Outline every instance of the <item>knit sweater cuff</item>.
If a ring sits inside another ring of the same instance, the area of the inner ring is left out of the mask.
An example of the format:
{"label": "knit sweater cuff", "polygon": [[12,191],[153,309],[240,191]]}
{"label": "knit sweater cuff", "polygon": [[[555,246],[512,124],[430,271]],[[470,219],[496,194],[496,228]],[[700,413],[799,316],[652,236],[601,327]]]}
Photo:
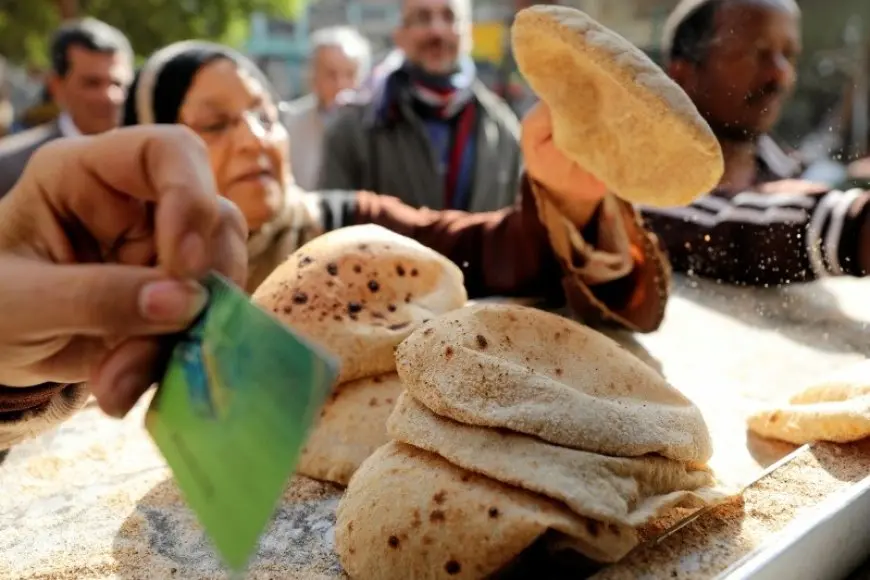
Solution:
{"label": "knit sweater cuff", "polygon": [[88,393],[84,384],[61,384],[48,383],[33,387],[25,388],[0,386],[0,449],[4,449],[49,430],[72,415],[75,411],[84,406]]}

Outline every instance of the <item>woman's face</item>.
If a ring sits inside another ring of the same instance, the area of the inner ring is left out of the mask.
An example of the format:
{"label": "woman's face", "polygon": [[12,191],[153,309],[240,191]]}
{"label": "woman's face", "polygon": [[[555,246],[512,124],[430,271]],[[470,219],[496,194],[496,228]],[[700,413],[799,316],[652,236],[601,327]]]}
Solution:
{"label": "woman's face", "polygon": [[220,193],[238,205],[246,217],[250,230],[255,231],[274,217],[284,204],[284,192],[291,178],[288,163],[289,141],[287,131],[279,121],[277,108],[262,84],[229,59],[219,59],[206,65],[196,74],[182,104],[178,120],[200,135],[208,147],[212,169]]}

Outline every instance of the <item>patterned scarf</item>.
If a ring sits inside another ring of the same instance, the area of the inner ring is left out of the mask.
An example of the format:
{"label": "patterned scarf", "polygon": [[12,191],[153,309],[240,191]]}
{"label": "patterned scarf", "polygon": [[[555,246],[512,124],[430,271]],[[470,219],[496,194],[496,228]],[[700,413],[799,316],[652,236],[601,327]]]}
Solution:
{"label": "patterned scarf", "polygon": [[411,96],[419,103],[432,110],[434,114],[444,119],[451,119],[463,111],[473,99],[472,85],[476,77],[476,71],[474,63],[470,58],[464,58],[460,62],[455,72],[447,75],[434,75],[426,72],[406,61],[401,68],[407,73],[410,83]]}
{"label": "patterned scarf", "polygon": [[475,148],[474,138],[477,113],[474,101],[473,85],[476,75],[474,63],[470,58],[464,58],[454,73],[446,75],[432,75],[407,62],[403,63],[401,70],[407,74],[410,93],[415,103],[415,108],[420,113],[439,162],[439,173],[444,181],[444,208],[467,209],[473,184]]}

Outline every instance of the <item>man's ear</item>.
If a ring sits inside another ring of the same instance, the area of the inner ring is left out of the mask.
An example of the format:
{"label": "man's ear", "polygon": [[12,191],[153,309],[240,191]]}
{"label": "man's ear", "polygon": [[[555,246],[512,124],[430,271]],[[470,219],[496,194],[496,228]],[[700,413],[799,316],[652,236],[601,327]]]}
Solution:
{"label": "man's ear", "polygon": [[393,41],[395,46],[404,52],[406,47],[406,30],[403,25],[399,25],[393,32]]}
{"label": "man's ear", "polygon": [[315,51],[311,56],[307,67],[305,71],[305,79],[309,91],[313,91],[315,88],[316,71],[317,63],[317,52]]}
{"label": "man's ear", "polygon": [[63,81],[62,77],[55,72],[51,72],[48,76],[47,83],[48,90],[54,102],[59,105],[63,103],[64,101]]}

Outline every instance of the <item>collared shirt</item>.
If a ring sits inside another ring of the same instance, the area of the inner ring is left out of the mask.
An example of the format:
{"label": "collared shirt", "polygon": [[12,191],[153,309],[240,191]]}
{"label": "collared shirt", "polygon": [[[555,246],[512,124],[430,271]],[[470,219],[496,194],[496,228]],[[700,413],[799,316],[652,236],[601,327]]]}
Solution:
{"label": "collared shirt", "polygon": [[82,132],[78,128],[69,114],[63,111],[58,118],[58,126],[62,136],[65,137],[74,137],[81,136]]}

